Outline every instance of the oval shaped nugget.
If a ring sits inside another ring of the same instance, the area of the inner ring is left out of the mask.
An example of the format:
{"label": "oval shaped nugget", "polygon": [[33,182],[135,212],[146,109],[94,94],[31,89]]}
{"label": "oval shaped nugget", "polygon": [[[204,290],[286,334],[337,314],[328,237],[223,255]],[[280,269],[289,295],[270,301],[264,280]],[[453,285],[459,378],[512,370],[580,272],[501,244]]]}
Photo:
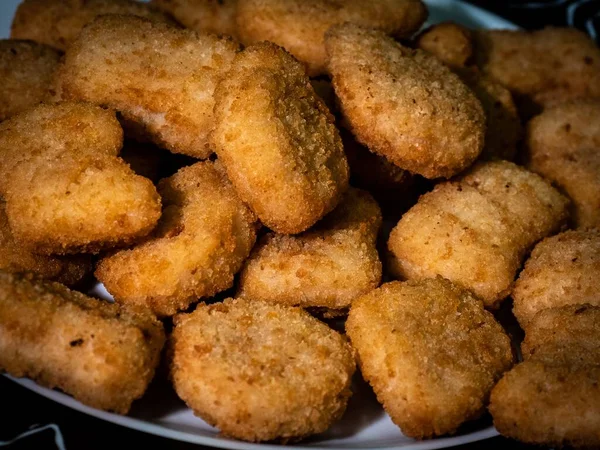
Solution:
{"label": "oval shaped nugget", "polygon": [[0,86],[0,122],[15,114],[23,111],[45,100],[50,94],[52,80],[60,58],[61,54],[53,48],[33,42],[17,40],[0,40],[0,78],[2,82]]}
{"label": "oval shaped nugget", "polygon": [[373,152],[381,154],[400,167],[428,178],[449,177],[465,169],[473,163],[483,149],[485,132],[485,115],[479,101],[468,87],[437,58],[420,50],[413,50],[403,46],[380,31],[369,30],[355,25],[346,24],[332,28],[327,32],[325,40],[335,92],[340,102],[342,112],[355,137]]}
{"label": "oval shaped nugget", "polygon": [[212,135],[214,147],[240,197],[247,202],[263,223],[276,232],[288,234],[305,231],[337,205],[348,186],[349,169],[339,134],[334,124],[334,120],[323,100],[316,95],[300,63],[281,48],[271,43],[262,43],[247,48],[237,55],[231,70],[216,89],[216,127]]}
{"label": "oval shaped nugget", "polygon": [[550,308],[588,303],[593,305],[600,306],[600,282],[598,278],[600,271],[600,231],[594,229],[587,231],[575,231],[571,230],[545,239],[534,248],[515,284],[512,295],[514,301],[513,312],[524,330],[538,312]]}
{"label": "oval shaped nugget", "polygon": [[283,47],[305,65],[309,76],[316,76],[327,72],[327,56],[324,45],[324,35],[331,26],[347,22],[359,24],[366,27],[379,29],[388,34],[400,37],[408,37],[420,28],[427,16],[427,10],[421,0],[305,0],[246,0],[239,2],[236,17],[238,31],[241,41],[246,45],[262,41],[271,41]]}
{"label": "oval shaped nugget", "polygon": [[78,36],[85,25],[91,22],[99,15],[112,14],[132,15],[165,22],[173,22],[166,15],[149,5],[133,0],[32,0],[23,0],[18,7],[13,20],[11,31],[11,38],[32,40],[64,51]]}
{"label": "oval shaped nugget", "polygon": [[415,206],[405,213],[390,235],[388,247],[392,254],[395,275],[403,279],[415,279],[430,278],[440,275],[478,295],[488,307],[495,307],[509,294],[516,274],[527,252],[536,242],[559,229],[566,222],[568,201],[546,181],[537,175],[506,161],[480,163],[463,177],[453,181],[438,184],[433,191],[423,195]]}
{"label": "oval shaped nugget", "polygon": [[146,137],[159,146],[176,153],[181,153],[203,159],[212,153],[208,141],[208,135],[214,124],[214,90],[219,80],[229,68],[238,48],[237,44],[230,40],[206,35],[137,17],[111,15],[98,18],[84,29],[78,39],[70,46],[57,77],[57,85],[64,99],[87,101],[116,109],[120,112],[128,127],[133,128],[136,135]]}
{"label": "oval shaped nugget", "polygon": [[175,329],[170,339],[171,375],[177,393],[197,415],[218,428],[226,435],[249,441],[266,441],[278,439],[284,442],[322,432],[342,416],[351,393],[350,384],[355,368],[353,353],[347,341],[339,334],[301,309],[242,299],[229,299],[222,303],[210,305],[200,304],[193,313],[175,316]]}
{"label": "oval shaped nugget", "polygon": [[185,308],[202,297],[209,297],[232,286],[233,277],[249,254],[256,239],[256,218],[238,197],[219,164],[211,162],[200,162],[182,169],[173,176],[160,182],[158,188],[163,200],[163,214],[156,229],[145,241],[128,250],[122,250],[102,259],[98,265],[95,274],[117,301],[126,304],[144,305],[150,308],[159,316],[169,316]]}
{"label": "oval shaped nugget", "polygon": [[117,156],[122,144],[122,130],[114,113],[93,105],[78,103],[63,103],[52,105],[43,104],[0,123],[0,192],[6,203],[6,212],[15,240],[39,254],[97,252],[102,249],[127,244],[149,233],[160,217],[160,198],[151,181],[135,174],[124,161]]}
{"label": "oval shaped nugget", "polygon": [[148,311],[127,309],[115,304],[85,296],[58,283],[44,282],[0,271],[0,369],[15,377],[27,377],[48,388],[58,388],[89,406],[124,414],[128,412],[133,401],[142,396],[154,375],[165,339],[163,325]]}
{"label": "oval shaped nugget", "polygon": [[547,109],[528,123],[526,140],[527,158],[526,164],[529,169],[542,175],[564,190],[573,202],[573,222],[578,227],[600,227],[600,101],[588,100],[560,105]]}
{"label": "oval shaped nugget", "polygon": [[484,412],[490,391],[503,372],[509,369],[513,360],[510,339],[491,314],[484,309],[482,302],[467,291],[458,288],[448,281],[440,277],[416,282],[391,282],[355,300],[351,307],[346,326],[346,330],[357,353],[362,374],[371,385],[387,412],[405,435],[421,439],[454,432],[463,422],[477,418]]}
{"label": "oval shaped nugget", "polygon": [[417,47],[432,54],[449,66],[454,68],[458,68],[466,66],[472,58],[474,52],[472,31],[461,25],[450,21],[436,24],[423,31],[416,39],[415,43]]}

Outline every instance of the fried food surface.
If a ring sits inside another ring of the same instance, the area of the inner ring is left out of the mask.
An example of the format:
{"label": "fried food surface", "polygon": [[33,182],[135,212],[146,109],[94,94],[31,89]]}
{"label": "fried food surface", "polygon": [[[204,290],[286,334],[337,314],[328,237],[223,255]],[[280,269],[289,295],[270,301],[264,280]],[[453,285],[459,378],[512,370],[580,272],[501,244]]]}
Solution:
{"label": "fried food surface", "polygon": [[600,306],[599,282],[598,275],[600,271],[600,231],[593,229],[586,231],[575,231],[571,230],[545,239],[535,247],[516,283],[512,295],[514,301],[513,312],[524,329],[528,329],[528,324],[538,312],[550,308],[588,303],[593,305]]}
{"label": "fried food surface", "polygon": [[93,407],[125,414],[134,400],[142,396],[153,377],[165,339],[163,327],[149,312],[128,310],[117,305],[94,299],[68,289],[61,284],[38,281],[0,271],[0,369],[15,377],[27,377],[46,387],[59,388],[83,403]]}
{"label": "fried food surface", "polygon": [[356,300],[352,305],[346,325],[346,330],[358,354],[360,367],[364,377],[372,386],[380,402],[405,435],[421,439],[454,432],[464,422],[478,417],[483,413],[489,393],[496,381],[512,364],[511,341],[490,313],[484,310],[482,302],[467,291],[460,289],[448,281],[439,277],[420,281],[390,282]]}
{"label": "fried food surface", "polygon": [[31,41],[15,40],[0,40],[0,78],[2,82],[0,86],[0,122],[15,114],[23,111],[41,102],[48,96],[53,76],[60,58],[60,53],[54,49]]}
{"label": "fried food surface", "polygon": [[64,253],[96,252],[103,248],[126,244],[150,232],[160,216],[160,199],[151,181],[136,175],[117,155],[122,144],[122,130],[113,112],[92,105],[75,103],[64,103],[53,105],[41,105],[0,123],[0,192],[6,203],[6,213],[14,238],[18,243],[43,254]]}
{"label": "fried food surface", "polygon": [[340,137],[328,108],[315,93],[300,63],[281,48],[271,43],[261,43],[247,48],[236,56],[232,69],[216,89],[216,127],[212,135],[214,147],[240,197],[250,206],[264,224],[276,232],[288,234],[305,231],[337,205],[348,186],[349,171]]}
{"label": "fried food surface", "polygon": [[419,35],[416,41],[417,47],[430,53],[435,56],[447,65],[454,68],[466,66],[472,58],[474,53],[472,31],[463,26],[453,22],[442,22],[432,26]]}
{"label": "fried food surface", "polygon": [[186,27],[202,33],[208,33],[220,35],[227,35],[237,39],[237,30],[235,18],[238,0],[152,0],[152,4],[170,14],[182,24]]}
{"label": "fried food surface", "polygon": [[213,93],[220,78],[229,68],[239,46],[232,41],[211,35],[202,35],[190,30],[182,30],[163,23],[153,22],[139,17],[111,15],[98,18],[85,28],[66,54],[58,76],[58,87],[62,92],[63,99],[87,101],[116,109],[120,112],[124,120],[134,125],[137,134],[143,135],[159,146],[176,153],[181,153],[202,159],[206,158],[212,153],[208,141],[208,135],[214,124],[213,108],[215,103]]}
{"label": "fried food surface", "polygon": [[382,32],[366,29],[349,24],[334,27],[327,32],[325,42],[329,59],[329,69],[333,77],[333,83],[344,117],[357,140],[373,151],[386,157],[393,163],[402,168],[429,178],[449,177],[463,170],[473,163],[483,149],[485,132],[485,116],[479,101],[467,86],[442,63],[433,56],[425,52],[404,47]]}
{"label": "fried food surface", "polygon": [[381,281],[382,269],[375,243],[382,219],[379,207],[373,198],[365,191],[351,188],[338,207],[310,230],[300,235],[292,236],[269,234],[264,237],[245,264],[240,276],[238,296],[271,302],[306,307],[323,307],[337,310],[347,308],[355,298],[377,287]]}
{"label": "fried food surface", "polygon": [[548,109],[530,121],[527,127],[526,145],[527,149],[527,166],[532,170],[539,173],[553,182],[566,192],[573,201],[573,222],[578,227],[600,227],[600,101],[588,100],[559,105]]}
{"label": "fried food surface", "polygon": [[390,235],[388,247],[392,254],[395,276],[404,279],[417,279],[430,278],[440,275],[473,292],[481,298],[487,307],[496,307],[510,292],[514,278],[526,253],[537,241],[559,229],[566,220],[568,201],[547,182],[537,175],[506,161],[479,163],[462,178],[439,184],[430,192],[422,196],[416,205],[403,216]]}
{"label": "fried food surface", "polygon": [[170,341],[170,351],[172,356],[171,375],[177,394],[193,409],[194,413],[218,428],[226,435],[249,441],[266,441],[278,439],[284,442],[324,431],[343,414],[350,394],[350,384],[355,365],[352,349],[343,337],[301,309],[269,304],[261,301],[242,299],[229,299],[222,303],[211,305],[200,304],[193,313],[175,316],[175,328]]}
{"label": "fried food surface", "polygon": [[247,0],[239,2],[236,18],[238,31],[241,41],[246,45],[265,40],[273,42],[283,47],[305,65],[309,76],[325,74],[327,70],[327,56],[324,45],[324,35],[331,26],[347,22],[354,23],[369,28],[376,28],[388,34],[400,37],[408,37],[418,29],[427,17],[427,9],[420,0],[377,0],[365,2],[360,0],[307,0]]}
{"label": "fried food surface", "polygon": [[64,51],[78,36],[85,25],[91,22],[99,15],[112,14],[132,15],[146,18],[157,21],[172,22],[167,16],[151,6],[134,0],[23,0],[19,6],[12,23],[11,38],[32,40]]}
{"label": "fried food surface", "polygon": [[234,276],[250,253],[256,238],[256,218],[238,197],[219,164],[206,161],[183,168],[177,174],[160,182],[159,191],[163,199],[163,214],[156,229],[145,241],[128,250],[121,250],[101,260],[94,273],[118,302],[150,307],[158,316],[170,316],[202,297],[209,297],[232,286]]}
{"label": "fried food surface", "polygon": [[548,366],[536,361],[526,361],[507,373],[492,391],[489,409],[494,419],[494,425],[501,434],[527,443],[558,447],[569,446],[577,448],[597,448],[600,444],[600,412],[598,408],[600,401],[600,366],[584,369],[573,369],[567,366]]}

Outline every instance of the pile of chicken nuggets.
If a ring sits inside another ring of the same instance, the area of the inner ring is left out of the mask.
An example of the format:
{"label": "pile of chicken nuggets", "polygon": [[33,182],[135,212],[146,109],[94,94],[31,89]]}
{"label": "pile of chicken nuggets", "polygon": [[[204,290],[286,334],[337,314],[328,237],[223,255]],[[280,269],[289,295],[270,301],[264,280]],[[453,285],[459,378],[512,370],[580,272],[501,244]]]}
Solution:
{"label": "pile of chicken nuggets", "polygon": [[[452,434],[489,411],[500,434],[526,442],[554,446],[599,447],[600,439],[600,50],[586,35],[574,29],[548,28],[536,31],[472,30],[450,21],[422,30],[428,10],[421,0],[328,1],[324,0],[155,0],[147,4],[130,0],[24,0],[15,15],[11,38],[0,41],[0,329],[0,371],[63,391],[91,406],[125,415],[163,366],[178,396],[201,418],[228,436],[248,441],[293,442],[325,431],[345,414],[357,369],[371,386],[383,408],[404,434],[419,440]],[[508,311],[525,333],[522,344],[498,322],[499,311]],[[105,285],[114,303],[85,295],[97,280]]]}

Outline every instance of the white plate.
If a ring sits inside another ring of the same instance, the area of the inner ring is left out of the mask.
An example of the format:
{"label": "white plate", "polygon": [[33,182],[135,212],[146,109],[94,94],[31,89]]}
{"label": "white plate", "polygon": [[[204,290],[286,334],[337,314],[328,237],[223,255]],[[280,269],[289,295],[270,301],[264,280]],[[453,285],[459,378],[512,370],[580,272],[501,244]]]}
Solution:
{"label": "white plate", "polygon": [[[30,380],[9,378],[26,388],[68,407],[110,422],[141,431],[183,441],[221,448],[251,450],[283,448],[275,445],[246,443],[225,438],[218,435],[218,431],[193,415],[191,411],[178,398],[167,382],[159,376],[142,400],[136,402],[129,416],[122,416],[87,407],[65,394],[38,386]],[[424,441],[415,441],[404,436],[378,404],[370,388],[361,381],[356,381],[355,386],[356,394],[351,400],[347,413],[343,419],[326,433],[295,446],[286,446],[287,449],[301,448],[320,449],[388,449],[419,450],[446,448],[489,438],[499,434],[486,420],[473,424],[455,436]],[[514,24],[476,7],[453,0],[425,0],[430,10],[429,24],[451,19],[473,28],[516,28]],[[19,0],[1,0],[0,5],[0,38],[9,37],[11,22]]]}

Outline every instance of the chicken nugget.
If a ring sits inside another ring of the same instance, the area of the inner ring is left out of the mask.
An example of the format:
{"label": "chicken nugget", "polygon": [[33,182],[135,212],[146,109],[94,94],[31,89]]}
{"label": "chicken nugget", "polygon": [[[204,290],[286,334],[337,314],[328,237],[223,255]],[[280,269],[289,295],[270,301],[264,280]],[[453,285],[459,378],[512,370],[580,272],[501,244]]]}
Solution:
{"label": "chicken nugget", "polygon": [[162,324],[148,311],[134,311],[72,291],[58,283],[38,281],[0,271],[0,369],[15,377],[27,377],[48,388],[59,388],[79,401],[92,407],[126,414],[134,400],[142,396],[153,377],[165,339]]}
{"label": "chicken nugget", "polygon": [[325,431],[330,425],[341,417],[351,394],[350,385],[355,366],[352,349],[342,336],[301,309],[246,299],[228,299],[221,303],[210,305],[200,304],[193,313],[174,316],[175,327],[170,340],[171,375],[176,392],[199,417],[220,429],[223,434],[248,441],[268,441],[276,439],[285,442]]}
{"label": "chicken nugget", "polygon": [[333,118],[323,100],[316,95],[300,63],[284,50],[274,44],[265,42],[247,48],[236,56],[232,69],[217,87],[215,108],[216,124],[212,137],[214,147],[240,197],[248,204],[264,224],[278,233],[290,234],[303,232],[337,206],[348,185],[349,171],[341,140]]}
{"label": "chicken nugget", "polygon": [[327,56],[324,45],[324,35],[331,26],[347,22],[358,24],[366,27],[379,29],[388,34],[400,37],[408,37],[420,27],[427,17],[427,9],[421,0],[372,0],[367,2],[359,0],[334,1],[322,0],[245,0],[238,3],[236,18],[238,34],[242,42],[247,45],[261,41],[271,41],[283,47],[304,64],[309,75],[314,76],[325,74],[327,70]]}
{"label": "chicken nugget", "polygon": [[538,31],[510,30],[480,30],[475,32],[475,53],[476,63],[482,71],[498,81],[510,90],[517,98],[522,107],[522,115],[527,117],[537,109],[571,100],[600,96],[600,51],[592,39],[586,34],[574,28],[564,28],[548,27]]}
{"label": "chicken nugget", "polygon": [[78,36],[85,25],[93,21],[96,16],[107,14],[118,14],[139,16],[154,20],[173,23],[172,19],[152,6],[133,0],[23,0],[19,6],[13,19],[11,34],[11,39],[23,39],[32,40],[65,51]]}
{"label": "chicken nugget", "polygon": [[440,275],[473,292],[481,298],[487,307],[496,307],[510,292],[514,278],[526,253],[536,242],[559,229],[567,219],[568,200],[542,178],[510,162],[499,161],[478,164],[462,178],[439,184],[430,192],[422,196],[416,205],[403,216],[390,235],[388,247],[392,255],[394,275],[402,279],[415,279],[430,278]]}
{"label": "chicken nugget", "polygon": [[233,41],[219,38],[213,35],[202,35],[190,30],[181,30],[164,23],[153,22],[139,17],[110,15],[99,17],[85,28],[66,53],[64,62],[58,73],[58,88],[65,100],[82,100],[114,108],[120,112],[125,122],[136,129],[136,134],[141,134],[159,146],[175,153],[181,153],[202,159],[207,158],[212,152],[208,143],[208,134],[214,123],[213,107],[215,103],[213,93],[217,83],[230,66],[238,47]]}
{"label": "chicken nugget", "polygon": [[50,47],[30,41],[14,40],[0,40],[0,78],[3,82],[0,86],[0,122],[41,102],[49,96],[52,80],[61,55],[59,52]]}
{"label": "chicken nugget", "polygon": [[365,191],[351,188],[338,207],[310,230],[297,236],[269,234],[264,237],[245,264],[240,276],[238,295],[253,299],[260,299],[270,302],[307,307],[321,307],[337,310],[347,308],[355,298],[377,287],[381,281],[382,269],[376,246],[377,235],[382,219],[379,207],[373,198]]}
{"label": "chicken nugget", "polygon": [[518,365],[504,376],[492,391],[489,410],[493,417],[495,427],[503,435],[528,443],[554,447],[597,448],[600,446],[600,412],[598,408],[600,404],[600,366],[585,368],[571,368],[567,366],[549,366],[536,361],[527,361]]}
{"label": "chicken nugget", "polygon": [[525,338],[521,345],[522,355],[525,360],[539,361],[549,365],[584,366],[592,364],[600,364],[600,307],[587,304],[578,304],[546,309],[538,312],[527,325]]}
{"label": "chicken nugget", "polygon": [[527,126],[526,147],[527,151],[526,164],[529,169],[549,179],[566,192],[573,201],[573,222],[576,227],[600,227],[600,100],[594,101],[590,100],[561,105],[545,110],[542,114],[532,119]]}
{"label": "chicken nugget", "polygon": [[137,175],[117,156],[122,144],[122,131],[114,113],[93,105],[75,103],[43,104],[0,123],[0,195],[6,200],[6,213],[15,241],[41,254],[93,253],[105,248],[126,244],[149,233],[155,225],[161,213],[160,198],[151,181]]}
{"label": "chicken nugget", "polygon": [[420,439],[452,433],[464,422],[477,418],[484,412],[489,392],[505,370],[509,369],[513,360],[510,339],[491,314],[484,309],[482,302],[466,291],[439,277],[420,281],[390,282],[353,302],[346,324],[346,330],[353,346],[357,350],[359,363],[363,375],[373,388],[380,402],[405,435]]}
{"label": "chicken nugget", "polygon": [[514,301],[513,312],[523,328],[527,328],[529,323],[539,311],[550,308],[588,303],[600,306],[600,281],[598,277],[600,270],[600,231],[594,229],[587,231],[575,231],[571,230],[545,239],[535,247],[526,263],[524,268],[515,284],[512,295]]}
{"label": "chicken nugget", "polygon": [[355,137],[372,151],[386,157],[393,163],[402,168],[429,178],[449,177],[465,169],[473,163],[483,149],[485,132],[485,114],[479,101],[467,86],[447,67],[433,56],[423,51],[406,48],[380,31],[368,30],[351,24],[332,27],[327,33],[325,40],[335,92],[340,102],[342,113]]}
{"label": "chicken nugget", "polygon": [[472,30],[453,22],[443,22],[434,25],[422,32],[416,39],[416,46],[421,49],[431,53],[447,65],[453,68],[458,68],[466,66],[471,60],[474,52]]}
{"label": "chicken nugget", "polygon": [[235,17],[238,0],[152,0],[152,4],[173,16],[177,20],[186,27],[202,33],[210,33],[220,35],[227,35],[237,39],[237,31]]}
{"label": "chicken nugget", "polygon": [[169,316],[187,307],[201,297],[210,297],[232,286],[234,276],[250,253],[256,238],[255,216],[239,199],[219,164],[207,161],[183,168],[170,178],[161,180],[158,187],[163,200],[163,214],[154,232],[143,242],[130,249],[119,251],[101,260],[98,265],[95,274],[118,302],[147,306],[160,316]]}

